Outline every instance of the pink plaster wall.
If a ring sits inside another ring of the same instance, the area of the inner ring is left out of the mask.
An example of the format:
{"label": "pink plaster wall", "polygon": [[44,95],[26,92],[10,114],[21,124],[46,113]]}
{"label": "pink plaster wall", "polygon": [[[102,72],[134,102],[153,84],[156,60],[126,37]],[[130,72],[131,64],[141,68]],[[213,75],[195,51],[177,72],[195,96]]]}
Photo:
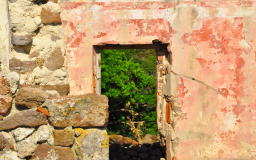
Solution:
{"label": "pink plaster wall", "polygon": [[62,18],[67,39],[67,55],[71,94],[81,94],[92,92],[93,56],[93,45],[102,44],[149,44],[154,39],[158,39],[163,42],[171,44],[169,49],[172,53],[172,71],[179,74],[171,74],[171,92],[176,98],[178,109],[177,113],[173,113],[175,117],[175,124],[174,131],[169,130],[170,139],[175,143],[169,142],[168,152],[172,153],[171,157],[176,157],[177,160],[256,160],[256,75],[256,38],[255,34],[256,28],[256,2],[248,0],[207,0],[203,1],[182,1],[178,3],[165,2],[63,2]]}

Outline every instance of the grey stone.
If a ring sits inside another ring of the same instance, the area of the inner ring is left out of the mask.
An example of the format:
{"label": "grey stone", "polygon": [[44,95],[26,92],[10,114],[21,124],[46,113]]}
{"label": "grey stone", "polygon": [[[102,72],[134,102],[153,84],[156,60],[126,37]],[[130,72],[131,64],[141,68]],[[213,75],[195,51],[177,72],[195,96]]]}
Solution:
{"label": "grey stone", "polygon": [[15,32],[12,36],[12,44],[15,45],[25,45],[32,44],[32,35],[28,34],[15,34]]}
{"label": "grey stone", "polygon": [[32,110],[25,110],[14,114],[8,117],[1,121],[0,122],[0,131],[5,130],[14,129],[12,128],[21,127],[36,127],[45,124],[49,123],[48,122],[46,116],[40,112],[30,109]]}
{"label": "grey stone", "polygon": [[33,71],[37,66],[37,65],[36,61],[23,61],[15,58],[11,58],[13,59],[10,59],[9,66],[11,71],[17,72],[20,73],[24,73]]}
{"label": "grey stone", "polygon": [[80,129],[81,135],[77,138],[76,139],[74,148],[78,159],[85,160],[108,160],[109,158],[109,141],[107,132],[103,129],[86,129],[84,130]]}
{"label": "grey stone", "polygon": [[48,69],[53,71],[59,69],[63,67],[64,63],[64,56],[63,56],[60,48],[58,48],[54,50],[47,59],[44,64]]}
{"label": "grey stone", "polygon": [[108,122],[108,100],[106,96],[94,94],[86,94],[88,95],[76,96],[57,97],[55,98],[46,100],[44,104],[41,106],[47,107],[49,111],[51,116],[50,116],[49,120],[52,125],[56,127],[62,127],[62,128],[70,126],[77,127],[99,127],[106,126]]}

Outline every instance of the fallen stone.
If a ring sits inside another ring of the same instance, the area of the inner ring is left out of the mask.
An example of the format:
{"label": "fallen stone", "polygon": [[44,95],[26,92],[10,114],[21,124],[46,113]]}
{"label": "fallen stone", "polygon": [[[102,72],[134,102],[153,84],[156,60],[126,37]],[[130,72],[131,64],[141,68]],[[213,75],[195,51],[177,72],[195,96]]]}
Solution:
{"label": "fallen stone", "polygon": [[17,72],[20,73],[24,73],[33,71],[37,66],[37,63],[34,61],[22,61],[18,59],[14,58],[12,58],[11,60],[10,58],[9,66],[11,71]]}
{"label": "fallen stone", "polygon": [[24,139],[30,135],[34,132],[35,128],[28,128],[20,127],[22,128],[18,128],[16,129],[11,131],[12,134],[16,141],[20,141]]}
{"label": "fallen stone", "polygon": [[74,160],[74,154],[71,148],[66,147],[52,146],[51,146],[47,144],[40,144],[36,149],[31,159],[32,160]]}
{"label": "fallen stone", "polygon": [[38,88],[23,87],[18,90],[17,95],[15,101],[15,103],[17,107],[26,108],[34,108],[38,107],[43,104],[46,99],[48,98],[48,94],[44,91]]}
{"label": "fallen stone", "polygon": [[54,145],[59,146],[68,147],[72,145],[73,145],[74,141],[74,131],[70,130],[71,131],[67,130],[55,130],[53,131],[54,139]]}
{"label": "fallen stone", "polygon": [[150,144],[159,143],[160,142],[160,138],[158,136],[149,134],[146,134],[142,139],[142,143],[145,144]]}
{"label": "fallen stone", "polygon": [[32,44],[32,35],[28,34],[15,34],[15,32],[12,36],[12,44],[15,45],[27,45]]}
{"label": "fallen stone", "polygon": [[37,131],[34,132],[31,136],[24,140],[17,143],[17,149],[18,155],[21,159],[22,158],[32,155],[32,154],[35,150],[37,147],[37,143],[43,142],[48,140],[47,139],[51,136],[53,129],[51,126],[47,125],[42,125],[44,126],[40,126]]}
{"label": "fallen stone", "polygon": [[86,94],[88,95],[78,96],[74,96],[58,97],[51,99],[47,99],[43,105],[41,106],[47,107],[49,112],[50,112],[51,117],[49,119],[50,122],[53,126],[62,128],[70,126],[77,127],[99,127],[106,126],[108,122],[108,100],[106,96],[94,94]]}
{"label": "fallen stone", "polygon": [[53,2],[50,6],[48,3],[48,5],[42,8],[41,13],[41,22],[44,24],[61,24],[61,20],[60,13],[58,9],[56,9],[58,5],[54,3]]}
{"label": "fallen stone", "polygon": [[77,155],[78,159],[85,160],[108,160],[109,158],[109,141],[107,132],[103,129],[86,129],[84,130],[80,128],[78,128],[79,132],[81,132],[80,136],[76,138],[74,148]]}
{"label": "fallen stone", "polygon": [[12,96],[10,88],[8,83],[6,79],[2,77],[0,77],[0,115],[4,116],[8,114],[11,108],[12,104]]}
{"label": "fallen stone", "polygon": [[62,68],[64,64],[64,56],[63,56],[60,48],[58,48],[54,50],[47,59],[44,64],[46,68],[47,67],[50,70],[54,71],[55,70]]}
{"label": "fallen stone", "polygon": [[0,160],[26,160],[24,159],[20,159],[17,154],[17,152],[11,151],[3,151],[1,152],[0,153]]}
{"label": "fallen stone", "polygon": [[140,144],[136,141],[128,137],[124,137],[120,135],[110,135],[109,138],[110,144],[117,144],[123,146],[121,145],[126,146],[131,146],[129,145],[136,146]]}
{"label": "fallen stone", "polygon": [[7,130],[19,127],[36,127],[45,124],[49,123],[47,121],[47,120],[46,116],[41,113],[31,109],[32,110],[25,110],[12,115],[11,116],[4,119],[5,120],[0,121],[0,131]]}

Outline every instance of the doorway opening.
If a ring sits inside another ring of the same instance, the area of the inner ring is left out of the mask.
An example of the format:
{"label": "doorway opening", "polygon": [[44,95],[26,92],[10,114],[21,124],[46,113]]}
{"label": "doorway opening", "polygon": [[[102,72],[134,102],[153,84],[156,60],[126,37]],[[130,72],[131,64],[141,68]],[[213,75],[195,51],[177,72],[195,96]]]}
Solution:
{"label": "doorway opening", "polygon": [[165,147],[160,142],[160,133],[158,132],[160,121],[159,117],[161,117],[158,93],[162,86],[159,82],[159,77],[162,71],[159,72],[159,66],[162,62],[164,57],[169,60],[169,55],[167,51],[168,44],[164,44],[158,41],[153,41],[153,44],[137,45],[102,45],[94,46],[95,50],[94,63],[94,81],[93,85],[95,93],[106,95],[109,99],[109,108],[110,114],[109,119],[108,132],[110,136],[110,160],[158,160],[165,157]]}

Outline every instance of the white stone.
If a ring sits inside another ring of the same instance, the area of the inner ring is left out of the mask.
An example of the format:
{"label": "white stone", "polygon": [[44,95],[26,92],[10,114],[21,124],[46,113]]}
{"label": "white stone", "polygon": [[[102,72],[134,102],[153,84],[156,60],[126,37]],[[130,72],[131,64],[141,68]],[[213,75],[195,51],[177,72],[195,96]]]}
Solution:
{"label": "white stone", "polygon": [[1,152],[0,153],[0,160],[23,160],[25,159],[20,159],[18,156],[17,152],[11,151],[3,151]]}
{"label": "white stone", "polygon": [[39,127],[38,130],[34,132],[31,136],[24,140],[17,143],[17,149],[18,155],[21,159],[22,158],[29,156],[33,153],[37,146],[37,143],[40,142],[47,141],[47,140],[50,136],[52,133],[53,129],[54,128],[48,125],[43,125]]}
{"label": "white stone", "polygon": [[14,94],[16,91],[17,90],[20,77],[18,73],[14,72],[9,72],[6,77],[10,85],[12,93]]}
{"label": "white stone", "polygon": [[11,22],[14,31],[15,30],[17,32],[21,32],[32,33],[39,28],[39,24],[35,23],[35,22],[34,18],[39,16],[41,11],[41,6],[36,5],[33,3],[27,0],[19,0],[14,3],[9,3],[10,16]]}
{"label": "white stone", "polygon": [[20,141],[24,139],[33,133],[35,129],[33,128],[24,128],[20,127],[22,128],[18,128],[12,131],[12,133],[16,141]]}

